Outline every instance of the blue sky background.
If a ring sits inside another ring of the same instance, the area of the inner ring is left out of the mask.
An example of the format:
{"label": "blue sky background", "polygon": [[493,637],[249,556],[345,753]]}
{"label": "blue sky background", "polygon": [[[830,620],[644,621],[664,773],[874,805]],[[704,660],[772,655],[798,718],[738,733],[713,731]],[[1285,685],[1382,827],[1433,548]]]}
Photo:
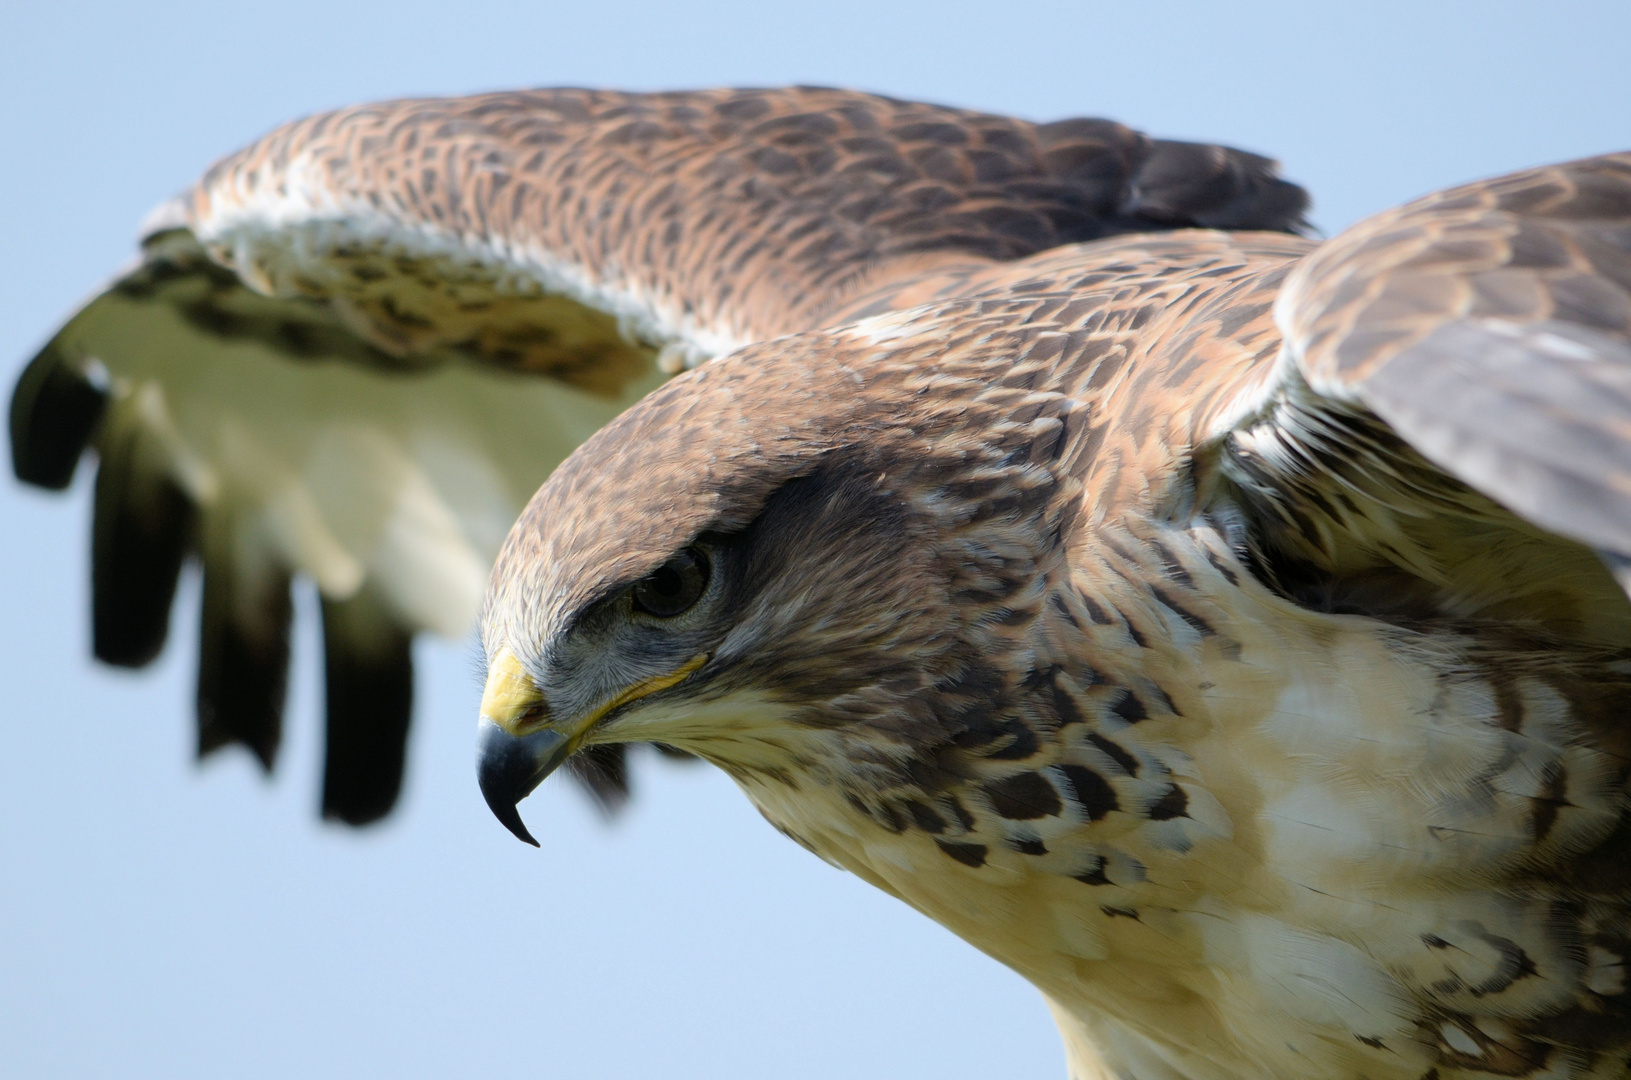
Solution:
{"label": "blue sky background", "polygon": [[[194,766],[190,714],[198,582],[184,586],[172,648],[153,671],[133,676],[92,667],[87,658],[88,483],[64,497],[21,490],[8,474],[0,486],[0,1075],[23,1077],[777,1077],[1062,1077],[1062,1056],[1040,998],[1021,980],[929,922],[776,836],[720,773],[647,761],[632,811],[609,826],[566,784],[549,783],[525,808],[543,852],[518,845],[489,817],[473,783],[472,738],[478,693],[464,643],[421,642],[419,702],[403,806],[388,824],[359,834],[317,822],[319,665],[312,595],[302,593],[289,729],[279,774],[266,783],[239,753]],[[1103,114],[1160,135],[1224,141],[1275,156],[1314,193],[1316,223],[1331,233],[1366,214],[1446,184],[1539,163],[1631,146],[1631,3],[1392,3],[795,3],[492,2],[30,3],[8,0],[0,8],[0,366],[4,383],[77,301],[130,256],[134,227],[148,208],[188,183],[211,161],[281,121],[319,108],[390,96],[560,84],[645,88],[802,82],[838,84],[1043,119]]]}

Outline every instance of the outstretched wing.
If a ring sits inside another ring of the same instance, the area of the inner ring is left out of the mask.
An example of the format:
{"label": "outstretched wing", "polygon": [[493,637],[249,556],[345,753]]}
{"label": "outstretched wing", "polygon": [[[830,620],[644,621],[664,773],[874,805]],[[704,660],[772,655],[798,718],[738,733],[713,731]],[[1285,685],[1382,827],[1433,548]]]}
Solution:
{"label": "outstretched wing", "polygon": [[[1289,276],[1277,299],[1276,317],[1285,337],[1280,381],[1230,437],[1228,463],[1259,517],[1267,562],[1296,580],[1298,564],[1357,582],[1375,568],[1388,566],[1433,589],[1440,610],[1519,612],[1600,640],[1628,641],[1624,602],[1590,552],[1596,550],[1622,577],[1631,551],[1631,154],[1616,154],[1527,171],[1438,193],[1362,222],[1318,249]],[[1382,588],[1397,600],[1412,590],[1397,577]]]}
{"label": "outstretched wing", "polygon": [[[837,90],[795,89],[648,94],[558,90],[388,103],[331,112],[286,126],[221,163],[149,224],[140,262],[77,312],[21,376],[11,407],[12,451],[18,477],[49,488],[66,487],[87,445],[98,457],[93,535],[93,648],[102,661],[140,667],[162,650],[178,572],[194,556],[205,575],[198,703],[200,753],[241,742],[270,768],[279,742],[293,575],[312,578],[323,597],[328,723],[324,813],[356,824],[383,816],[397,797],[411,697],[410,636],[420,630],[461,635],[474,617],[491,560],[515,514],[552,468],[586,436],[670,373],[748,342],[903,304],[1000,261],[1116,233],[1191,226],[1296,230],[1307,198],[1261,158],[1225,148],[1156,141],[1102,119],[1037,124]],[[616,802],[627,788],[620,751],[608,750],[582,773],[603,801]]]}

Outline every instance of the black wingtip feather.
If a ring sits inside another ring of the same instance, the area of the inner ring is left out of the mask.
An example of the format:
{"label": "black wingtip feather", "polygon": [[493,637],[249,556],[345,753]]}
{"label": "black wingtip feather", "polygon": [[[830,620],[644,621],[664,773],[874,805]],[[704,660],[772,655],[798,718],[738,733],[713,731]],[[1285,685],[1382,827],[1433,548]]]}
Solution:
{"label": "black wingtip feather", "polygon": [[627,750],[625,744],[601,744],[580,749],[567,763],[567,769],[589,794],[599,810],[608,816],[614,815],[626,805],[630,796]]}
{"label": "black wingtip feather", "polygon": [[233,595],[244,587],[231,566],[206,562],[198,682],[198,751],[200,758],[234,742],[248,747],[268,773],[273,768],[280,739],[289,659],[289,633],[292,614],[287,573],[275,573],[248,598]]}
{"label": "black wingtip feather", "polygon": [[106,409],[107,394],[66,359],[53,343],[41,351],[26,367],[13,390],[9,419],[13,471],[20,481],[53,490],[65,489],[72,479],[79,460]]}
{"label": "black wingtip feather", "polygon": [[392,811],[401,790],[413,695],[412,635],[398,626],[372,597],[365,593],[346,601],[323,601],[327,726],[322,808],[323,817],[357,827],[378,821]]}
{"label": "black wingtip feather", "polygon": [[154,660],[164,646],[180,570],[193,541],[197,513],[191,498],[166,476],[142,473],[132,446],[104,447],[96,478],[92,552],[93,651],[98,660],[117,666],[140,667]]}
{"label": "black wingtip feather", "polygon": [[1311,204],[1307,190],[1278,176],[1274,160],[1228,147],[1158,139],[1136,172],[1123,212],[1171,226],[1280,231],[1302,234],[1310,230],[1305,215]]}

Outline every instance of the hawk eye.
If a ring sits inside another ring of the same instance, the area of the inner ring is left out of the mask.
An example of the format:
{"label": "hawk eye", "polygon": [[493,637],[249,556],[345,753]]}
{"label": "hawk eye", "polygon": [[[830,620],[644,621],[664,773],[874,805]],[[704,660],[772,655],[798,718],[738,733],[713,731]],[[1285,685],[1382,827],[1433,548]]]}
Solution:
{"label": "hawk eye", "polygon": [[710,567],[705,555],[695,547],[682,550],[657,569],[633,585],[631,592],[634,608],[647,614],[661,618],[670,618],[680,615],[694,606],[706,590],[711,576]]}

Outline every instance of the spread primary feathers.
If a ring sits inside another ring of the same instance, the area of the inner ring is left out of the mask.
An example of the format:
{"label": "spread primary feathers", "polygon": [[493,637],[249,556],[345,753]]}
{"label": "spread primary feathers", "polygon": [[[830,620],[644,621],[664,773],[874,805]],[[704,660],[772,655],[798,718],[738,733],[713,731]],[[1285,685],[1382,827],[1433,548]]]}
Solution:
{"label": "spread primary feathers", "polygon": [[[240,742],[271,767],[280,738],[292,573],[314,579],[323,597],[329,716],[323,810],[344,821],[367,822],[387,813],[397,794],[411,699],[411,632],[467,633],[493,556],[523,503],[571,448],[672,372],[751,341],[841,320],[849,310],[898,307],[990,263],[1116,233],[1189,226],[1293,228],[1307,199],[1258,156],[1212,146],[1154,140],[1107,120],[1077,119],[1041,124],[826,88],[641,94],[563,89],[366,105],[295,121],[216,165],[197,186],[149,218],[140,261],[73,317],[27,369],[11,402],[13,462],[22,480],[64,488],[88,441],[99,456],[93,553],[94,651],[105,662],[140,667],[163,647],[177,572],[189,555],[203,563],[205,586],[198,703],[200,753]],[[611,747],[579,762],[595,793],[614,804],[626,789],[621,752]]]}
{"label": "spread primary feathers", "polygon": [[[1294,235],[1304,200],[1260,159],[1225,149],[1155,142],[1099,120],[1038,126],[831,90],[642,96],[563,92],[370,107],[303,121],[221,164],[152,236],[144,263],[76,316],[23,378],[12,414],[18,472],[60,486],[88,437],[99,449],[95,574],[98,655],[135,664],[158,650],[176,568],[189,550],[205,562],[202,745],[238,738],[271,758],[293,571],[319,582],[329,654],[331,810],[390,805],[371,762],[400,752],[405,680],[408,630],[462,627],[518,500],[544,482],[502,545],[480,620],[485,657],[482,785],[499,816],[524,835],[513,804],[553,766],[577,762],[615,791],[625,743],[651,740],[713,760],[792,838],[908,902],[1032,979],[1053,1006],[1078,1078],[1186,1079],[1624,1077],[1631,1046],[1625,975],[1631,897],[1625,711],[1631,700],[1631,610],[1617,578],[1631,555],[1631,154],[1595,158],[1467,186],[1407,204],[1318,246]],[[670,370],[696,366],[615,416]]]}

